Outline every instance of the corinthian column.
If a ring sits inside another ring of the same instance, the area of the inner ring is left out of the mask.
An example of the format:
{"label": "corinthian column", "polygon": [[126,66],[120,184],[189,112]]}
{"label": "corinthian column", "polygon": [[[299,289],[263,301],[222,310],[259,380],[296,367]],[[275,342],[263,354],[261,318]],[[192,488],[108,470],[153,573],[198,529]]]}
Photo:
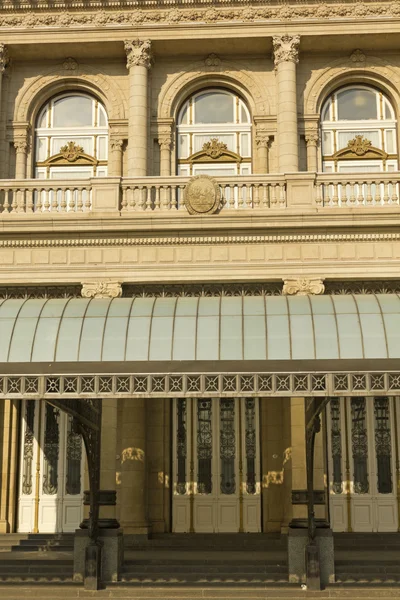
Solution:
{"label": "corinthian column", "polygon": [[152,59],[151,52],[151,40],[139,40],[125,41],[125,49],[127,57],[127,67],[129,71],[129,116],[128,139],[128,176],[147,176],[148,115],[148,72],[151,66]]}
{"label": "corinthian column", "polygon": [[278,158],[279,170],[281,173],[298,171],[298,135],[297,112],[296,75],[296,66],[298,62],[298,50],[300,42],[300,36],[296,35],[293,36],[285,35],[283,36],[273,36],[273,42],[274,60],[276,68],[277,88],[277,126]]}

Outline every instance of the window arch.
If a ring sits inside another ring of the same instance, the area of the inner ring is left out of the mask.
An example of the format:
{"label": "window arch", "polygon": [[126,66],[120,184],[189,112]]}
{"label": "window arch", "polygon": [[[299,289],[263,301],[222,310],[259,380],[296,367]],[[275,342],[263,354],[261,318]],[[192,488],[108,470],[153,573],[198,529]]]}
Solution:
{"label": "window arch", "polygon": [[223,89],[216,88],[203,90],[192,95],[183,105],[178,113],[177,126],[177,147],[178,175],[198,175],[203,174],[220,176],[229,175],[249,175],[251,171],[251,122],[250,113],[245,103],[236,93]]}
{"label": "window arch", "polygon": [[54,97],[46,103],[37,116],[35,130],[35,177],[42,179],[57,179],[61,178],[78,179],[107,175],[108,145],[108,119],[104,106],[94,97],[83,93],[71,92]]}
{"label": "window arch", "polygon": [[327,172],[346,172],[357,171],[361,172],[392,171],[397,170],[396,118],[393,108],[388,98],[380,91],[372,87],[360,84],[341,88],[332,93],[323,105],[321,113],[321,126],[323,170]]}

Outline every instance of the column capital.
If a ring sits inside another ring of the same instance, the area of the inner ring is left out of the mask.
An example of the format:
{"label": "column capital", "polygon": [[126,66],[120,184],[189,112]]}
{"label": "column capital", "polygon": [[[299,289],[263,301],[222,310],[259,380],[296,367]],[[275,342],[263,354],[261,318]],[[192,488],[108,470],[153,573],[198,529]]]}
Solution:
{"label": "column capital", "polygon": [[143,40],[138,39],[130,41],[125,39],[124,46],[127,57],[127,68],[129,69],[134,66],[143,66],[150,70],[153,59],[151,48],[151,40]]}
{"label": "column capital", "polygon": [[122,152],[123,147],[124,143],[124,140],[120,138],[114,138],[116,139],[111,138],[110,142],[111,148],[113,151],[117,151]]}
{"label": "column capital", "polygon": [[20,153],[27,153],[28,149],[28,141],[25,139],[18,139],[13,142],[13,144],[17,154]]}
{"label": "column capital", "polygon": [[6,45],[4,43],[0,43],[0,74],[4,74],[5,71],[9,63],[8,49]]}
{"label": "column capital", "polygon": [[319,142],[319,136],[318,132],[306,132],[305,135],[305,139],[307,146],[318,146]]}
{"label": "column capital", "polygon": [[170,150],[172,146],[172,137],[171,133],[163,132],[159,134],[158,138],[158,142],[160,146],[161,150]]}
{"label": "column capital", "polygon": [[324,279],[320,278],[310,279],[302,278],[297,279],[285,279],[282,292],[283,295],[319,295],[323,294],[325,290]]}
{"label": "column capital", "polygon": [[255,139],[257,147],[260,148],[265,147],[263,148],[268,148],[272,137],[269,132],[265,129],[261,128],[257,128],[256,130]]}
{"label": "column capital", "polygon": [[288,35],[281,36],[273,36],[273,54],[274,62],[276,67],[283,62],[292,62],[296,64],[299,62],[299,55],[300,35],[294,35],[292,36]]}

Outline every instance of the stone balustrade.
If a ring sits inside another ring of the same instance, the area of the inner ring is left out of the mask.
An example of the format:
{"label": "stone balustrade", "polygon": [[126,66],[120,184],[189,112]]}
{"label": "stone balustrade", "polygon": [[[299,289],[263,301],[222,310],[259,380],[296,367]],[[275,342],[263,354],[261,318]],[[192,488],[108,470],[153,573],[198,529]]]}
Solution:
{"label": "stone balustrade", "polygon": [[[127,178],[111,177],[82,180],[0,180],[0,214],[2,218],[28,214],[77,215],[84,213],[108,213],[116,215],[157,213],[166,215],[176,211],[180,214],[187,215],[184,198],[184,191],[191,178],[177,176],[173,177],[135,177]],[[299,172],[287,174],[214,177],[213,181],[219,191],[220,200],[217,212],[267,211],[317,212],[335,209],[390,207],[399,206],[400,172],[384,173],[339,174]]]}

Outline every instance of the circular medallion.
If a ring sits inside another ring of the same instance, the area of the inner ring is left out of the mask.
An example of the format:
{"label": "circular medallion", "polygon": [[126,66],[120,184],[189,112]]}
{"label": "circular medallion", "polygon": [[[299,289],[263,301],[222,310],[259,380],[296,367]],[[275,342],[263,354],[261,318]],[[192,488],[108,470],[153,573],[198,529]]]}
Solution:
{"label": "circular medallion", "polygon": [[200,175],[192,177],[186,186],[184,192],[184,202],[187,209],[190,214],[212,214],[216,212],[220,206],[221,194],[219,186],[213,178],[207,175]]}

